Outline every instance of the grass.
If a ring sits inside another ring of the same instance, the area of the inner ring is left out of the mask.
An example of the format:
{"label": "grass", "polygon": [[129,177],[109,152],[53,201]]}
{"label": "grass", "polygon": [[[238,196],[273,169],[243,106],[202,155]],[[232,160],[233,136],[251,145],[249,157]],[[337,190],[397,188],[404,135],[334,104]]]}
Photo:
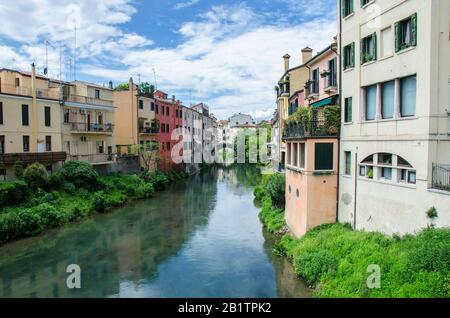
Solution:
{"label": "grass", "polygon": [[[281,256],[286,256],[292,264],[297,275],[305,280],[309,286],[314,289],[314,296],[321,298],[450,298],[450,229],[427,229],[418,234],[392,238],[379,233],[370,233],[352,230],[350,226],[341,224],[334,224],[319,227],[309,232],[302,238],[296,239],[289,235],[281,236],[275,245],[274,253]],[[265,227],[271,232],[277,234],[283,233],[285,226],[284,213],[283,209],[274,205],[269,193],[273,192],[273,188],[268,191],[270,181],[274,175],[264,175],[260,184],[254,191],[255,196],[262,206],[260,217]],[[376,265],[380,270],[380,288],[369,288],[367,283],[373,273],[369,270],[371,265]]]}
{"label": "grass", "polygon": [[[450,296],[450,229],[427,229],[415,236],[410,235],[403,238],[390,238],[378,233],[370,233],[354,231],[346,225],[336,224],[320,227],[311,231],[300,239],[296,240],[289,236],[285,236],[276,244],[275,252],[280,255],[284,255],[293,263],[296,273],[315,289],[315,297],[348,297],[355,298],[359,297],[414,298],[445,298]],[[381,270],[381,287],[373,289],[367,288],[367,280],[372,273],[367,271],[370,265],[378,265]]]}

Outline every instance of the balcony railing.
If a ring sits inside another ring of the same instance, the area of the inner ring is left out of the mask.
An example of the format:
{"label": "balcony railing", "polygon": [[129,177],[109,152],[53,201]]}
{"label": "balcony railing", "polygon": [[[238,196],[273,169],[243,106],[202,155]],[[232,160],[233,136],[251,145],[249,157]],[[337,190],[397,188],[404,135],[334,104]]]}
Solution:
{"label": "balcony railing", "polygon": [[80,154],[78,155],[70,155],[69,154],[68,159],[72,161],[81,161],[93,164],[109,163],[114,161],[114,154]]}
{"label": "balcony railing", "polygon": [[294,138],[322,137],[338,137],[340,132],[340,127],[337,125],[333,125],[324,120],[319,120],[315,121],[295,122],[286,122],[283,134],[283,138],[287,139]]}
{"label": "balcony railing", "polygon": [[[6,84],[0,84],[0,93],[30,97],[32,96],[32,88],[30,87],[18,86]],[[42,98],[58,100],[60,99],[60,95],[59,88],[36,88],[36,98]]]}
{"label": "balcony railing", "polygon": [[157,127],[140,127],[139,129],[139,133],[142,134],[158,134],[159,132],[159,128]]}
{"label": "balcony railing", "polygon": [[11,165],[19,161],[25,164],[29,164],[37,162],[42,163],[51,163],[62,162],[66,161],[67,157],[66,152],[45,152],[41,153],[18,153],[0,154],[0,163],[6,165]]}
{"label": "balcony railing", "polygon": [[113,133],[114,129],[114,125],[110,124],[97,124],[77,123],[71,123],[71,131],[74,132],[102,133],[109,134]]}
{"label": "balcony railing", "polygon": [[440,190],[449,191],[450,191],[450,165],[447,165],[433,164],[432,183],[432,188]]}
{"label": "balcony railing", "polygon": [[90,97],[83,96],[71,94],[67,96],[65,96],[64,101],[77,103],[94,105],[103,106],[108,106],[112,107],[114,103],[112,100],[107,100]]}

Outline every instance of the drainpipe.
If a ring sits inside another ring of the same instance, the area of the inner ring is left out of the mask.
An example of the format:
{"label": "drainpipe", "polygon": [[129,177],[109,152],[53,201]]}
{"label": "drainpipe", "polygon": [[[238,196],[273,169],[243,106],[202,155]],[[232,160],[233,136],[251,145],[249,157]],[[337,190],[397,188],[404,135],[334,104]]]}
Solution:
{"label": "drainpipe", "polygon": [[35,65],[36,64],[32,63],[32,74],[31,87],[32,91],[31,93],[32,97],[31,110],[30,122],[31,126],[31,131],[32,133],[29,148],[30,146],[30,152],[37,152],[37,144],[38,140],[37,129],[37,114],[36,109],[37,105],[36,96],[36,70]]}
{"label": "drainpipe", "polygon": [[358,183],[357,185],[358,175],[358,146],[357,149],[355,153],[355,183],[354,202],[354,222],[353,227],[355,231],[356,229],[357,223],[356,219],[357,213],[357,189]]}

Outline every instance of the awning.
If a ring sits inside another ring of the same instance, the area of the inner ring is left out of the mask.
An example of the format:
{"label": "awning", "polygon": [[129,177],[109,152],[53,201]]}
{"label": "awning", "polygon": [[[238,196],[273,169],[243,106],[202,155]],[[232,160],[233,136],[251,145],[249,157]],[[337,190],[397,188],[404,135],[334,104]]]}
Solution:
{"label": "awning", "polygon": [[337,101],[337,96],[334,96],[327,98],[311,104],[309,105],[314,108],[319,108],[325,106],[331,105],[335,105]]}

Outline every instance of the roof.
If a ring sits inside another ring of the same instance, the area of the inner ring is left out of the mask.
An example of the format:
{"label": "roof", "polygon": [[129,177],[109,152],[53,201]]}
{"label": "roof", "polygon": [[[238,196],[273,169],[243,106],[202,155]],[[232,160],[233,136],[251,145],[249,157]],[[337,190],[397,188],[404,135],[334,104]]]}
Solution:
{"label": "roof", "polygon": [[[23,76],[31,77],[32,75],[32,73],[30,72],[12,69],[6,68],[2,68],[1,67],[0,72],[4,72],[2,71],[8,72],[17,73]],[[67,85],[74,85],[71,83],[66,81],[62,81],[57,79],[49,78],[43,75],[39,74],[36,73],[36,78],[42,79],[44,80],[48,80],[52,82],[59,83]]]}
{"label": "roof", "polygon": [[77,80],[73,82],[71,82],[76,84],[77,83],[83,84],[91,87],[97,88],[104,89],[108,90],[113,91],[114,89],[97,84],[84,81],[81,81]]}

